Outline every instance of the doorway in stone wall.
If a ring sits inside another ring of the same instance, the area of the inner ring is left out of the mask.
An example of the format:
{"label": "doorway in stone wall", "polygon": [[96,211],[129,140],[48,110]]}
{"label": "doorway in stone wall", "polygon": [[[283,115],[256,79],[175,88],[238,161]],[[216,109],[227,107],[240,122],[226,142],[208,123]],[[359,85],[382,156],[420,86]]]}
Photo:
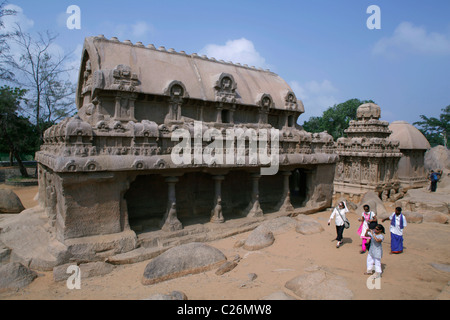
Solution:
{"label": "doorway in stone wall", "polygon": [[163,176],[154,174],[155,175],[139,175],[130,185],[129,190],[125,193],[124,197],[127,203],[128,217],[130,228],[138,234],[141,233],[160,230],[160,224],[164,216],[167,207],[168,199],[167,184],[165,181]]}
{"label": "doorway in stone wall", "polygon": [[289,182],[290,194],[291,203],[295,208],[299,208],[303,206],[307,196],[307,175],[305,169],[298,168],[294,170],[293,169],[292,174],[289,178]]}

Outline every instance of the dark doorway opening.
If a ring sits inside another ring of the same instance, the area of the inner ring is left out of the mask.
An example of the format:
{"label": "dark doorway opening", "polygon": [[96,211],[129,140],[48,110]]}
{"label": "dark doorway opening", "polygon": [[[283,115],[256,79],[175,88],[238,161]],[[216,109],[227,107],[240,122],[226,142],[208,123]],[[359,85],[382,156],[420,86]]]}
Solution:
{"label": "dark doorway opening", "polygon": [[128,217],[130,228],[137,233],[160,230],[160,224],[164,216],[167,207],[168,197],[167,184],[161,175],[142,175],[137,177],[133,183],[131,183],[129,190],[125,193],[124,197],[127,203]]}
{"label": "dark doorway opening", "polygon": [[304,169],[299,168],[292,171],[292,174],[289,179],[290,193],[291,204],[296,208],[299,208],[303,206],[306,199],[307,193],[307,175]]}

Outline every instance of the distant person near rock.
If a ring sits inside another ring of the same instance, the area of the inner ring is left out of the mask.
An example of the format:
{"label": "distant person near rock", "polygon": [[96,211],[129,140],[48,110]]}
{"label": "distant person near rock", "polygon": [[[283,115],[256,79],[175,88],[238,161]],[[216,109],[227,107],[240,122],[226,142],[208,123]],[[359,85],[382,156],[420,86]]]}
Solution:
{"label": "distant person near rock", "polygon": [[429,176],[430,184],[430,191],[432,192],[436,192],[437,186],[437,184],[441,176],[441,171],[435,172],[432,169],[431,172]]}

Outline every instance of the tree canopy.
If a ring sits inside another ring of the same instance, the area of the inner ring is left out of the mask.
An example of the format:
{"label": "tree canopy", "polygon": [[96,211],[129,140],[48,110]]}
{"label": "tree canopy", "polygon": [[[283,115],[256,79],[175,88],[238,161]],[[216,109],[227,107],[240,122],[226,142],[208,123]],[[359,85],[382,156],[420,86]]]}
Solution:
{"label": "tree canopy", "polygon": [[356,119],[357,108],[362,104],[367,103],[375,103],[371,100],[361,100],[354,98],[356,99],[351,99],[327,109],[321,117],[311,117],[308,121],[304,122],[303,127],[306,131],[315,133],[320,132],[327,131],[333,138],[335,140],[340,137],[344,136],[344,130],[349,127],[349,122]]}
{"label": "tree canopy", "polygon": [[440,110],[443,112],[440,114],[439,119],[434,117],[428,117],[424,115],[420,115],[421,121],[414,122],[414,126],[415,125],[419,126],[419,130],[422,132],[429,142],[431,146],[442,145],[448,147],[448,143],[450,132],[450,105]]}
{"label": "tree canopy", "polygon": [[0,150],[9,151],[10,155],[16,158],[20,168],[22,176],[27,177],[27,172],[22,163],[20,154],[29,153],[33,153],[37,148],[39,141],[35,131],[35,127],[30,123],[28,119],[18,114],[18,111],[21,103],[25,101],[26,90],[18,88],[13,88],[6,86],[1,86],[0,91]]}

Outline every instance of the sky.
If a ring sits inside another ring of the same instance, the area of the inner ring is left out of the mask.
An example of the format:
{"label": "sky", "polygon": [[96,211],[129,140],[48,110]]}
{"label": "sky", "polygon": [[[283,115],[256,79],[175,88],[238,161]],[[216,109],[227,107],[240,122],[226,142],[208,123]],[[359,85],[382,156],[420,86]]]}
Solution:
{"label": "sky", "polygon": [[[69,64],[79,69],[84,38],[102,34],[107,38],[118,37],[120,41],[128,40],[170,48],[188,53],[204,54],[211,57],[271,70],[285,80],[305,106],[305,112],[298,120],[299,125],[313,116],[320,116],[328,108],[352,98],[375,101],[381,108],[381,119],[391,122],[401,119],[410,123],[420,120],[420,115],[439,117],[441,110],[450,104],[450,0],[417,1],[395,0],[307,0],[301,1],[275,0],[188,0],[157,1],[141,0],[51,1],[9,0],[6,7],[17,10],[17,15],[3,18],[6,31],[17,22],[24,31],[34,34],[48,30],[59,35],[52,50],[56,52],[73,52]],[[73,5],[78,6],[80,14],[77,20],[73,20],[75,11],[66,10]],[[69,28],[75,21],[80,21],[79,29]],[[78,77],[75,71],[71,76],[74,83]]]}

